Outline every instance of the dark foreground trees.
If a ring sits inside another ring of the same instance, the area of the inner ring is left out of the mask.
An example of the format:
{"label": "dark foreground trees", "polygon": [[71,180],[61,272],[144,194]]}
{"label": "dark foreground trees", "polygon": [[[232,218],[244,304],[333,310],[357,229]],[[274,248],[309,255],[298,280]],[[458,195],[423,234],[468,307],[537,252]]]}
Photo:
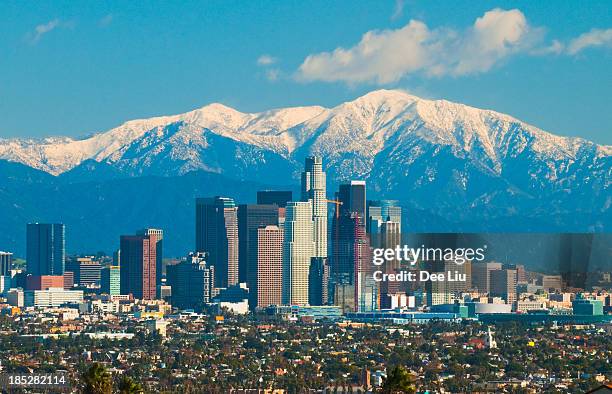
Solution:
{"label": "dark foreground trees", "polygon": [[[94,363],[88,368],[84,372],[81,377],[81,382],[82,386],[81,391],[84,394],[110,394],[114,392],[113,387],[113,380],[111,375],[102,364]],[[117,388],[116,392],[123,394],[140,394],[144,392],[142,385],[136,382],[129,376],[124,375],[117,381]]]}
{"label": "dark foreground trees", "polygon": [[411,394],[416,392],[413,375],[407,370],[403,367],[397,364],[385,380],[382,388],[382,392],[386,394]]}
{"label": "dark foreground trees", "polygon": [[110,374],[102,364],[94,363],[82,374],[82,385],[83,383],[82,392],[85,394],[112,394],[112,378]]}

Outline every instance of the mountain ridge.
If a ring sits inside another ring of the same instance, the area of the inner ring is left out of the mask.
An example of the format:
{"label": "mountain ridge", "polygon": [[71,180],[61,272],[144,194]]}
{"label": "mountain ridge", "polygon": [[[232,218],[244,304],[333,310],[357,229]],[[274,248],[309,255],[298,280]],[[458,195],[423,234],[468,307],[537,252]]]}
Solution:
{"label": "mountain ridge", "polygon": [[[598,145],[578,137],[560,137],[537,128],[508,115],[489,110],[484,110],[444,100],[426,100],[398,90],[378,90],[332,108],[312,106],[281,108],[255,113],[244,113],[219,103],[215,103],[181,114],[131,120],[105,132],[97,133],[86,139],[74,139],[67,137],[51,137],[40,140],[26,139],[0,139],[0,158],[21,163],[57,175],[73,168],[88,159],[113,163],[121,158],[122,148],[156,129],[179,122],[199,128],[202,134],[206,129],[221,136],[269,150],[290,159],[305,144],[329,154],[329,150],[324,147],[326,142],[350,150],[356,148],[346,142],[355,136],[368,148],[377,153],[384,149],[386,141],[400,129],[422,121],[421,133],[416,129],[419,138],[442,145],[451,144],[466,151],[471,150],[474,143],[479,144],[489,158],[494,160],[501,152],[503,137],[492,132],[505,130],[493,127],[495,122],[507,125],[516,124],[535,140],[533,146],[537,151],[544,152],[555,150],[555,155],[563,154],[568,157],[575,156],[578,149],[585,144],[595,146],[599,155],[608,156],[612,154],[612,146]],[[199,138],[198,131],[193,130],[183,136],[183,142],[188,143]],[[312,137],[324,134],[320,142],[310,141]],[[326,133],[320,133],[321,128],[327,128]],[[351,134],[356,129],[360,135]]]}
{"label": "mountain ridge", "polygon": [[[0,140],[0,205],[5,216],[0,215],[0,243],[16,241],[8,238],[20,224],[35,221],[62,221],[79,229],[75,234],[75,247],[92,247],[91,238],[103,237],[108,246],[117,234],[132,232],[145,225],[163,227],[177,251],[184,247],[179,240],[189,238],[193,198],[221,194],[236,198],[239,203],[255,202],[255,190],[245,185],[287,185],[297,190],[305,156],[322,155],[327,178],[327,193],[330,198],[340,183],[355,179],[367,180],[367,199],[397,199],[404,210],[402,229],[421,232],[532,232],[612,232],[612,148],[575,137],[559,137],[510,116],[442,100],[425,100],[401,91],[378,90],[332,108],[312,106],[276,109],[253,114],[243,113],[221,104],[211,104],[184,114],[129,121],[113,129],[85,139],[54,138],[36,142],[32,140]],[[180,207],[179,221],[172,214]],[[23,167],[1,163],[8,160]]]}

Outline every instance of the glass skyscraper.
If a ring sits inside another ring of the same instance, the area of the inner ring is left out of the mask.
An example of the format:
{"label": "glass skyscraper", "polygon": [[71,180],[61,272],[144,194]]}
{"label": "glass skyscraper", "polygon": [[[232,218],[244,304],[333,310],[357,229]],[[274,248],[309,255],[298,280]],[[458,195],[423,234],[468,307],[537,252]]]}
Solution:
{"label": "glass skyscraper", "polygon": [[65,225],[57,223],[55,224],[31,223],[27,225],[27,249],[26,253],[27,267],[27,272],[33,275],[63,275],[65,267]]}
{"label": "glass skyscraper", "polygon": [[237,208],[232,198],[216,196],[212,198],[196,198],[196,251],[207,253],[209,264],[215,267],[215,282],[218,287],[225,288],[239,283],[239,245]]}

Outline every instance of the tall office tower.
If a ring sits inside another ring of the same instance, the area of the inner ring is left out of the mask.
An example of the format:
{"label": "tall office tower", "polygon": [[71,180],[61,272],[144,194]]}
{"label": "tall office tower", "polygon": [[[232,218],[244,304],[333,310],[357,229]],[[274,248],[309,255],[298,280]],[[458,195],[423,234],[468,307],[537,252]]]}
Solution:
{"label": "tall office tower", "polygon": [[103,293],[111,295],[121,295],[120,278],[120,266],[108,266],[102,269],[101,278],[101,289]]}
{"label": "tall office tower", "polygon": [[281,208],[285,208],[288,202],[292,200],[292,191],[268,190],[262,191],[257,191],[257,204],[264,205],[269,205],[274,204]]}
{"label": "tall office tower", "polygon": [[371,262],[364,262],[366,254],[369,250],[369,243],[365,233],[366,195],[366,186],[365,181],[353,181],[349,183],[340,185],[335,199],[341,203],[336,206],[336,213],[334,217],[332,228],[332,235],[333,245],[331,259],[331,273],[330,282],[334,305],[342,306],[343,311],[368,310],[371,303],[370,294],[373,290],[371,285],[364,282],[367,277],[361,270],[371,269]]}
{"label": "tall office tower", "polygon": [[308,278],[311,258],[314,257],[315,243],[313,239],[313,226],[312,207],[311,200],[307,202],[288,202],[286,209],[286,217],[284,225],[283,254],[283,304],[288,305],[307,305],[309,300],[308,293]]}
{"label": "tall office tower", "polygon": [[284,230],[278,226],[274,225],[269,225],[257,228],[256,256],[256,264],[253,270],[248,271],[250,276],[248,281],[249,295],[249,302],[251,309],[266,307],[270,305],[281,305],[283,302],[282,297],[283,281],[283,248]]}
{"label": "tall office tower", "polygon": [[[163,262],[163,229],[147,228],[138,231],[135,235],[144,235],[149,236],[152,242],[155,242],[156,248],[156,286],[162,286]],[[159,293],[158,296],[159,299]]]}
{"label": "tall office tower", "polygon": [[326,175],[322,168],[322,158],[315,156],[305,158],[305,170],[302,174],[301,181],[302,194],[301,198],[303,202],[311,200],[312,210],[313,232],[313,239],[315,244],[315,248],[313,252],[313,257],[327,257],[327,210],[326,187]]}
{"label": "tall office tower", "polygon": [[[432,306],[432,305],[449,304],[460,298],[461,293],[467,291],[469,284],[465,281],[451,281],[445,280],[443,281],[429,281],[425,282],[425,287],[427,294],[427,305]],[[431,273],[442,273],[446,276],[450,271],[452,275],[466,275],[468,263],[458,264],[453,260],[447,260],[443,261],[435,261],[425,263]]]}
{"label": "tall office tower", "polygon": [[490,294],[494,297],[502,297],[509,305],[516,301],[517,285],[517,272],[513,269],[503,269],[499,270],[494,270],[490,272]]}
{"label": "tall office tower", "polygon": [[471,269],[471,284],[473,288],[484,294],[490,292],[490,273],[495,270],[502,270],[502,263],[494,262],[486,262],[484,263],[476,263],[472,264]]}
{"label": "tall office tower", "polygon": [[362,217],[355,211],[335,218],[333,231],[334,237],[334,252],[332,257],[331,278],[334,304],[342,307],[343,311],[372,310],[372,303],[377,303],[378,295],[373,292],[373,283],[366,283],[368,275],[372,268],[369,242],[366,235]]}
{"label": "tall office tower", "polygon": [[373,234],[379,233],[382,223],[388,221],[400,223],[400,232],[401,230],[401,208],[398,204],[398,200],[368,200],[367,203],[366,229],[368,233]]}
{"label": "tall office tower", "polygon": [[65,264],[65,226],[62,224],[51,224],[31,223],[27,225],[27,252],[26,256],[28,273],[35,275],[63,275]]}
{"label": "tall office tower", "polygon": [[[250,204],[246,205],[239,205],[237,213],[238,217],[239,266],[239,282],[242,283],[246,282],[252,284],[256,281],[256,274],[252,275],[250,271],[256,271],[257,257],[257,240],[258,228],[262,226],[273,225],[278,225],[278,205],[271,205]],[[249,285],[250,294],[254,291]]]}
{"label": "tall office tower", "polygon": [[196,252],[207,252],[208,264],[215,266],[215,282],[217,287],[224,288],[237,284],[239,280],[239,247],[237,209],[233,199],[218,196],[211,198],[196,198]]}
{"label": "tall office tower", "polygon": [[[371,234],[371,239],[374,247],[388,249],[394,249],[401,244],[400,223],[392,221],[383,221],[377,228],[377,233]],[[402,292],[401,282],[395,281],[384,281],[379,283],[380,287],[380,308],[385,309],[391,308],[391,304],[392,296]],[[386,260],[380,268],[384,273],[393,274],[401,270],[400,262],[394,258],[393,260]]]}
{"label": "tall office tower", "polygon": [[0,276],[9,276],[11,275],[12,263],[12,258],[13,254],[9,252],[6,252],[0,251]]}
{"label": "tall office tower", "polygon": [[312,257],[309,273],[309,304],[314,306],[328,305],[329,268],[329,265],[326,258],[320,257]]}
{"label": "tall office tower", "polygon": [[214,288],[214,267],[207,264],[206,259],[206,254],[201,252],[191,254],[177,264],[167,266],[167,282],[171,287],[172,291],[171,300],[172,305],[180,309],[194,309],[201,310],[204,304],[210,302],[213,288]]}
{"label": "tall office tower", "polygon": [[121,294],[127,295],[132,294],[135,298],[148,300],[156,298],[156,267],[157,261],[156,256],[157,246],[156,244],[157,240],[147,235],[124,235],[120,237],[121,262],[120,277],[120,284]]}
{"label": "tall office tower", "polygon": [[354,180],[349,183],[339,185],[339,190],[336,196],[338,200],[342,202],[340,206],[340,216],[349,215],[352,213],[357,213],[362,221],[362,226],[365,227],[366,209],[366,182],[364,181]]}

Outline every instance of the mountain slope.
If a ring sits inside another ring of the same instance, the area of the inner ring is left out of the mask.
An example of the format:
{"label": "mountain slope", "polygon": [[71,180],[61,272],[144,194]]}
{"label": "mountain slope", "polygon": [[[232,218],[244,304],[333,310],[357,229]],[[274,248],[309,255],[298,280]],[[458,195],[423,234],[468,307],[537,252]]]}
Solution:
{"label": "mountain slope", "polygon": [[[467,157],[483,169],[501,174],[505,160],[511,161],[527,151],[530,160],[542,160],[565,165],[552,167],[541,176],[554,181],[580,158],[581,151],[589,151],[595,159],[610,157],[612,148],[608,146],[598,146],[586,140],[552,135],[504,114],[475,108],[442,100],[424,100],[401,91],[379,90],[331,109],[316,106],[281,109],[252,114],[243,113],[220,104],[212,104],[184,114],[131,121],[107,132],[96,134],[86,139],[50,138],[42,140],[0,140],[0,158],[21,163],[56,175],[69,170],[88,159],[104,162],[123,168],[132,167],[128,172],[139,174],[143,160],[152,168],[157,159],[162,162],[175,161],[185,165],[170,165],[159,173],[185,172],[196,168],[207,169],[202,160],[202,148],[207,146],[206,140],[214,135],[226,138],[229,143],[244,146],[249,145],[260,152],[270,151],[291,161],[299,161],[308,154],[317,153],[362,176],[367,176],[377,155],[400,144],[404,147],[410,146],[408,161],[414,161],[419,157],[422,146],[450,146],[454,157]],[[344,178],[354,175],[340,170],[339,175]]]}
{"label": "mountain slope", "polygon": [[[259,184],[297,184],[304,157],[314,154],[322,155],[328,176],[328,196],[332,196],[340,182],[352,179],[367,179],[369,198],[398,198],[407,213],[405,229],[418,231],[612,231],[612,192],[612,147],[597,145],[587,140],[553,135],[505,114],[441,100],[425,100],[401,91],[378,90],[332,108],[314,106],[279,109],[249,114],[218,104],[211,104],[184,114],[129,121],[118,127],[85,139],[51,138],[40,140],[0,140],[0,158],[29,167],[28,177],[7,181],[12,190],[0,189],[1,203],[12,224],[51,217],[60,221],[73,190],[97,184],[80,211],[85,221],[88,212],[95,212],[95,191],[122,185],[138,185],[142,178],[155,179],[168,178],[156,186],[172,188],[179,184],[183,193],[168,197],[166,209],[170,210],[195,194],[210,195],[214,192],[237,197],[234,186],[227,188],[192,185],[190,191],[185,180],[193,172],[217,174],[228,182],[255,182]],[[113,197],[113,205],[138,210],[136,195],[118,194]],[[27,193],[51,193],[56,204],[39,207]],[[183,232],[189,223],[167,223],[169,231]],[[0,220],[0,233],[13,230]],[[9,174],[9,165],[0,168],[0,175]],[[41,184],[54,185],[51,189],[38,190]],[[128,220],[119,214],[118,225]],[[54,215],[43,215],[43,208]],[[23,204],[31,198],[32,205]],[[55,195],[59,187],[63,194]]]}

